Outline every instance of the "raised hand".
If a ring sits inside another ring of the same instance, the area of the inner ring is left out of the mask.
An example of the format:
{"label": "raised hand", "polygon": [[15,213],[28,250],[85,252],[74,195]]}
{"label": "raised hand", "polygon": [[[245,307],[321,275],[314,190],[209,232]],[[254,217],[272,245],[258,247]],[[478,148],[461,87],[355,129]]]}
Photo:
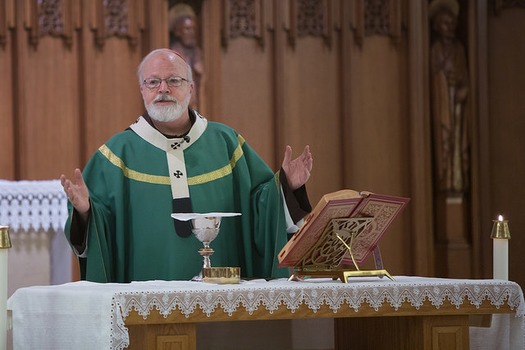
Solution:
{"label": "raised hand", "polygon": [[60,177],[60,181],[69,200],[80,215],[85,219],[87,218],[90,207],[89,192],[87,187],[83,179],[81,171],[78,168],[74,170],[73,178],[71,180],[66,178],[66,177],[63,173]]}
{"label": "raised hand", "polygon": [[313,164],[313,159],[308,144],[304,149],[300,156],[292,160],[292,148],[288,145],[285,150],[284,159],[282,163],[282,167],[286,174],[286,175],[290,189],[295,190],[299,188],[305,184],[309,179]]}

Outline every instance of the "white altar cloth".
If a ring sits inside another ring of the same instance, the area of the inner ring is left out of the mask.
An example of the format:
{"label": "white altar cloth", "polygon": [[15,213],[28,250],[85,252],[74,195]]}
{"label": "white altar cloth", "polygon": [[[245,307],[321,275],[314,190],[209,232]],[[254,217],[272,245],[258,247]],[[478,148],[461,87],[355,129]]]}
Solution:
{"label": "white altar cloth", "polygon": [[58,231],[63,229],[68,216],[67,203],[67,198],[63,190],[59,180],[19,181],[0,180],[0,224],[9,226],[11,230],[15,231],[22,230],[27,231],[31,229],[37,231],[41,229],[45,231],[52,229]]}
{"label": "white altar cloth", "polygon": [[[9,296],[18,288],[42,283],[59,284],[71,281],[72,270],[71,261],[72,251],[64,233],[64,227],[68,217],[67,198],[59,179],[49,180],[33,180],[8,181],[0,179],[0,225],[9,227],[11,240],[13,246],[9,254]],[[42,258],[48,259],[42,264]]]}
{"label": "white altar cloth", "polygon": [[511,331],[517,329],[520,334],[511,334],[512,349],[523,348],[524,336],[525,303],[521,287],[513,282],[501,280],[467,280],[396,276],[395,281],[373,278],[353,278],[346,284],[328,279],[311,279],[299,282],[280,280],[266,281],[262,280],[246,281],[236,285],[218,285],[187,281],[151,281],[126,284],[102,284],[82,281],[53,286],[38,286],[18,289],[8,301],[8,310],[12,311],[13,349],[123,349],[129,345],[128,331],[124,324],[126,318],[133,309],[146,318],[151,310],[158,309],[162,315],[170,315],[173,310],[179,310],[186,316],[191,315],[197,308],[209,315],[218,309],[231,315],[239,309],[250,313],[262,307],[271,313],[284,305],[293,312],[303,303],[313,311],[317,310],[324,304],[329,306],[335,314],[344,308],[358,311],[362,305],[369,305],[376,310],[386,304],[395,309],[409,305],[417,311],[427,299],[437,308],[447,303],[459,307],[466,302],[479,307],[485,299],[497,307],[507,305],[517,312],[511,316]]}

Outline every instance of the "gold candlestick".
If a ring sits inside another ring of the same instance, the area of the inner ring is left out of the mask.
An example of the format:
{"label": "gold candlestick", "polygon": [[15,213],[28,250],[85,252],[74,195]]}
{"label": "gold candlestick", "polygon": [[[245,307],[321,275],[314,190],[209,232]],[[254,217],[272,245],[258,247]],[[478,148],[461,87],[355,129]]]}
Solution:
{"label": "gold candlestick", "polygon": [[0,249],[12,248],[11,247],[11,243],[9,233],[9,227],[7,226],[0,226]]}
{"label": "gold candlestick", "polygon": [[508,250],[508,242],[511,238],[508,224],[508,220],[504,220],[503,216],[499,215],[497,220],[493,220],[493,226],[491,234],[491,238],[493,239],[493,279],[501,279],[508,280],[508,261],[509,257]]}

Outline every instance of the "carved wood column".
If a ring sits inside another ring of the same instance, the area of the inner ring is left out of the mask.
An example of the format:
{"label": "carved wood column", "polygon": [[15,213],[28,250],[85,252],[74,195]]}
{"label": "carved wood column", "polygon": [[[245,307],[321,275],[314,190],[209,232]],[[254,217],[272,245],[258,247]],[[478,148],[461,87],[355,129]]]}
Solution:
{"label": "carved wood column", "polygon": [[16,120],[13,115],[13,110],[15,107],[13,101],[13,91],[15,87],[15,81],[12,74],[17,61],[12,58],[13,35],[13,31],[16,21],[14,9],[15,5],[14,0],[0,0],[0,74],[3,78],[0,82],[0,126],[0,142],[2,142],[2,147],[0,147],[0,178],[12,180],[16,175],[16,168],[15,164],[16,160],[15,147],[16,138],[15,133]]}
{"label": "carved wood column", "polygon": [[412,268],[414,273],[418,275],[434,275],[434,245],[433,211],[432,174],[430,133],[430,120],[424,116],[429,114],[428,67],[428,42],[427,9],[425,2],[411,0],[408,9],[408,65],[410,69],[408,73],[409,91],[409,106],[410,122],[409,127],[411,167],[410,167],[412,203],[418,203],[411,206],[412,217],[411,222],[410,250],[412,255]]}

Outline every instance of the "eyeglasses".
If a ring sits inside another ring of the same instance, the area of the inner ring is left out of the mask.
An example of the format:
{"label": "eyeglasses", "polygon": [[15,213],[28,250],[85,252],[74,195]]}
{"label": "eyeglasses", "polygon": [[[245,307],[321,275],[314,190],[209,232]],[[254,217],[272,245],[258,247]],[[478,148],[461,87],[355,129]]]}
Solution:
{"label": "eyeglasses", "polygon": [[149,89],[155,89],[159,87],[161,85],[162,81],[165,81],[168,86],[171,87],[179,87],[181,86],[183,81],[189,82],[190,81],[186,79],[181,77],[176,76],[174,77],[170,77],[163,79],[158,78],[154,78],[144,79],[143,81],[143,85],[147,87]]}

